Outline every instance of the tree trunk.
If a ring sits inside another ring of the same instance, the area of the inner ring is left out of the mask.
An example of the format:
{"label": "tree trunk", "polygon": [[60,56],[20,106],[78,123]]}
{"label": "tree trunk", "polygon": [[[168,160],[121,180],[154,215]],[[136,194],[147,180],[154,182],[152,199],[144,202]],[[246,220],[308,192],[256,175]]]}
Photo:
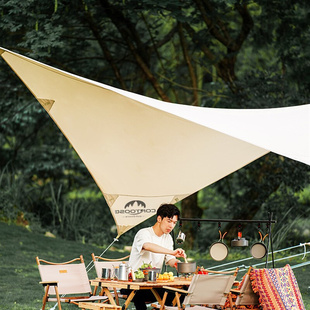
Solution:
{"label": "tree trunk", "polygon": [[[184,218],[201,218],[203,211],[198,205],[198,201],[197,196],[198,196],[198,192],[196,192],[182,200],[181,207],[181,217]],[[193,247],[197,229],[197,223],[189,222],[184,221],[183,223],[182,221],[182,230],[186,235],[186,239],[184,244],[184,248],[187,249],[192,249]]]}
{"label": "tree trunk", "polygon": [[[259,210],[261,210],[262,205],[273,193],[277,191],[283,181],[281,176],[282,170],[271,160],[269,154],[264,158],[264,162],[259,170],[254,171],[251,175],[256,181],[256,187],[251,187],[249,191],[242,196],[242,210],[232,218],[235,219],[252,220],[255,216]],[[226,239],[231,240],[237,236],[238,228],[238,223],[228,223],[225,227],[225,231],[227,231]],[[242,228],[244,229],[247,223],[243,223]],[[267,220],[267,218],[263,218],[262,220]]]}

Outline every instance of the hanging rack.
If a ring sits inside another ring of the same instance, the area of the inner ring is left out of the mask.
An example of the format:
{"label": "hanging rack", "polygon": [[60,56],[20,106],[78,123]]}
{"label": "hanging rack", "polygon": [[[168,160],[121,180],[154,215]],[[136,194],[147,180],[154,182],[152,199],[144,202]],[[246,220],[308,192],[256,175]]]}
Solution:
{"label": "hanging rack", "polygon": [[265,266],[266,269],[268,265],[269,247],[272,257],[272,264],[273,268],[275,268],[274,263],[274,256],[272,239],[271,224],[277,223],[276,222],[276,221],[272,219],[272,213],[268,213],[269,217],[268,220],[252,220],[232,219],[211,219],[191,218],[179,218],[179,222],[181,223],[186,221],[193,222],[199,222],[197,223],[206,222],[213,222],[218,223],[219,227],[220,226],[222,222],[235,223],[255,223],[259,224],[263,223],[267,224],[268,234],[267,250]]}

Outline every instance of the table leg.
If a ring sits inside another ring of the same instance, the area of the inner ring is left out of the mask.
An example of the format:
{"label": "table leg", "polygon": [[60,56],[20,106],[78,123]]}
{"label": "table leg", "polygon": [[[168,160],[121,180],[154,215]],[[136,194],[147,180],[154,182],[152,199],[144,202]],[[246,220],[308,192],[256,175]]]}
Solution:
{"label": "table leg", "polygon": [[122,307],[122,310],[126,310],[129,305],[131,301],[134,297],[136,293],[136,290],[132,290],[127,299]]}
{"label": "table leg", "polygon": [[119,300],[118,293],[116,288],[113,288],[114,293],[115,297],[116,304],[119,305]]}
{"label": "table leg", "polygon": [[103,287],[102,290],[104,293],[108,298],[110,302],[110,304],[115,305],[116,305],[116,303],[110,291],[105,287]]}
{"label": "table leg", "polygon": [[162,303],[162,299],[156,290],[156,289],[151,288],[151,290],[156,299],[160,306]]}
{"label": "table leg", "polygon": [[177,291],[175,294],[176,296],[176,300],[178,308],[178,309],[182,309],[181,306],[180,300],[181,294],[180,295]]}

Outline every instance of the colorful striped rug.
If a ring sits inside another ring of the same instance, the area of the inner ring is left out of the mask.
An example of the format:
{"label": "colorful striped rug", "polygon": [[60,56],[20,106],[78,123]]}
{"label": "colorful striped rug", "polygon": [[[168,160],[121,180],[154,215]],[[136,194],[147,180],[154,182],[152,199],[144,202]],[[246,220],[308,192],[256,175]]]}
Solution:
{"label": "colorful striped rug", "polygon": [[253,291],[259,293],[259,298],[260,304],[263,310],[305,310],[304,304],[302,298],[296,279],[290,265],[286,265],[286,266],[282,268],[268,269],[252,269],[250,276],[252,285]]}

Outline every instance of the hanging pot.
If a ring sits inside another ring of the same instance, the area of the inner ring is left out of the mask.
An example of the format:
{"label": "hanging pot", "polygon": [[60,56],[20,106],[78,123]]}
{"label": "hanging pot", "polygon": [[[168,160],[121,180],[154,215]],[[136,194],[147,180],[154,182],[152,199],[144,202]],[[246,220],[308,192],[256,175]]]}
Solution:
{"label": "hanging pot", "polygon": [[242,233],[240,230],[238,233],[238,238],[236,239],[231,240],[231,246],[234,247],[244,247],[248,246],[248,240],[242,237]]}
{"label": "hanging pot", "polygon": [[225,236],[227,232],[224,233],[222,237],[221,231],[219,231],[220,237],[219,241],[215,242],[210,246],[209,253],[213,260],[217,261],[221,261],[225,259],[227,257],[228,253],[228,249],[227,245],[223,242],[224,236]]}
{"label": "hanging pot", "polygon": [[267,253],[267,249],[264,243],[263,244],[264,239],[269,235],[267,233],[263,238],[261,232],[259,232],[260,236],[260,241],[255,243],[251,246],[251,253],[252,257],[257,259],[261,259],[265,257]]}

